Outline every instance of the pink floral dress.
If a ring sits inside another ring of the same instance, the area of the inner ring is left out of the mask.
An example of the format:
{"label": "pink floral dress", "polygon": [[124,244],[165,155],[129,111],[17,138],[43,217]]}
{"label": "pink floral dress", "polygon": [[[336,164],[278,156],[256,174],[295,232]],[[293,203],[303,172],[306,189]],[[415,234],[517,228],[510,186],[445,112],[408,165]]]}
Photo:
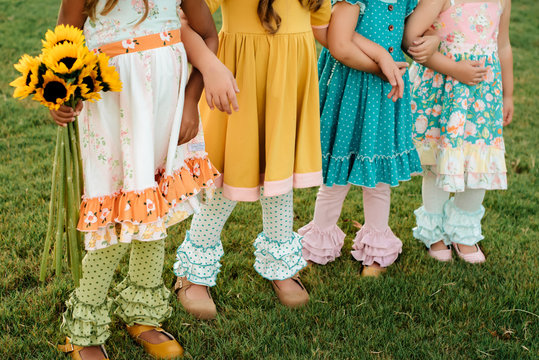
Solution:
{"label": "pink floral dress", "polygon": [[465,188],[476,189],[507,189],[507,184],[502,119],[503,121],[503,103],[501,69],[497,51],[498,28],[502,9],[500,2],[475,2],[455,5],[453,0],[450,8],[440,14],[433,27],[441,39],[440,52],[457,61],[468,59],[481,61],[489,72],[482,82],[474,86],[465,85],[450,77],[415,63],[411,67],[410,74],[412,85],[413,136],[424,170],[437,174],[437,186],[448,192],[463,192]]}

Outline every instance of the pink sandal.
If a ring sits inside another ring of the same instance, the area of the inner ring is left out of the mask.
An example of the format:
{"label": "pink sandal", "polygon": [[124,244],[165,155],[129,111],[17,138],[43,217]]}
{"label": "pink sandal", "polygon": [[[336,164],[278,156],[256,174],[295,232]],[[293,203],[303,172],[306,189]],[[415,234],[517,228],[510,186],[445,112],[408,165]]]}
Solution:
{"label": "pink sandal", "polygon": [[448,247],[448,248],[440,250],[434,250],[430,247],[428,251],[429,256],[430,256],[435,259],[442,262],[447,262],[452,261],[452,252],[450,247]]}
{"label": "pink sandal", "polygon": [[475,245],[477,250],[477,251],[472,253],[466,254],[462,253],[459,249],[458,244],[454,243],[453,242],[453,247],[460,258],[466,262],[473,264],[482,263],[484,263],[486,260],[485,256],[480,248],[477,244]]}

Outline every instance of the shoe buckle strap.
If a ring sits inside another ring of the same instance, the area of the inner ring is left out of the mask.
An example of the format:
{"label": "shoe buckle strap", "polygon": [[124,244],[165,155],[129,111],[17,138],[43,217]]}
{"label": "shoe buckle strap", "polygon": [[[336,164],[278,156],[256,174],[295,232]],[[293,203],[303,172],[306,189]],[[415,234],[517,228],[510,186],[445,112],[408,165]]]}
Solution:
{"label": "shoe buckle strap", "polygon": [[62,352],[67,354],[71,353],[76,350],[75,349],[73,345],[74,344],[68,343],[64,345],[59,345],[57,346],[58,350]]}

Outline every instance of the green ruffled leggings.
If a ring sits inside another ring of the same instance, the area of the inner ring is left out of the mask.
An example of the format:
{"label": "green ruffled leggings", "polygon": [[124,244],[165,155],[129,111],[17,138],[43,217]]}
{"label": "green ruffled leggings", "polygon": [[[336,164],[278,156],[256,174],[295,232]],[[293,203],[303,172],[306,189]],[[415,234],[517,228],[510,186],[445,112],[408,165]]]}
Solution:
{"label": "green ruffled leggings", "polygon": [[128,244],[118,244],[103,249],[88,252],[82,262],[83,277],[80,281],[80,285],[70,296],[66,303],[67,308],[63,315],[62,331],[70,338],[73,344],[81,346],[89,346],[103,344],[109,336],[110,312],[114,306],[114,313],[128,325],[139,324],[157,326],[169,316],[171,311],[168,301],[170,291],[163,285],[162,272],[164,261],[164,239],[150,242],[132,241],[128,275],[115,289],[117,295],[114,300],[107,296],[114,272],[122,258],[129,248]]}

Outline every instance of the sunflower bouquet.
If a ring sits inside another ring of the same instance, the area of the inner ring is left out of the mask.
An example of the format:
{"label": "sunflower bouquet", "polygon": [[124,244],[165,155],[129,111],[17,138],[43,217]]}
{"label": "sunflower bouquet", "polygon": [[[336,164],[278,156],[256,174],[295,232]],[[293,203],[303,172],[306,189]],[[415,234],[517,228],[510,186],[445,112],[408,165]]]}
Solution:
{"label": "sunflower bouquet", "polygon": [[[95,101],[100,99],[100,92],[113,91],[121,91],[122,84],[114,67],[108,66],[109,58],[104,54],[97,54],[89,50],[85,45],[84,35],[81,30],[72,26],[59,25],[52,31],[47,31],[43,45],[42,53],[35,57],[23,55],[14,67],[21,75],[9,84],[15,88],[13,96],[22,99],[32,95],[32,99],[53,110],[58,110],[63,104],[74,109],[79,101]],[[53,165],[51,193],[47,231],[40,270],[40,280],[45,281],[49,260],[52,256],[55,273],[59,274],[63,266],[63,255],[67,253],[67,260],[74,280],[77,285],[81,274],[82,242],[80,233],[76,230],[83,185],[83,181],[77,120],[64,127],[58,126],[55,153]]]}

